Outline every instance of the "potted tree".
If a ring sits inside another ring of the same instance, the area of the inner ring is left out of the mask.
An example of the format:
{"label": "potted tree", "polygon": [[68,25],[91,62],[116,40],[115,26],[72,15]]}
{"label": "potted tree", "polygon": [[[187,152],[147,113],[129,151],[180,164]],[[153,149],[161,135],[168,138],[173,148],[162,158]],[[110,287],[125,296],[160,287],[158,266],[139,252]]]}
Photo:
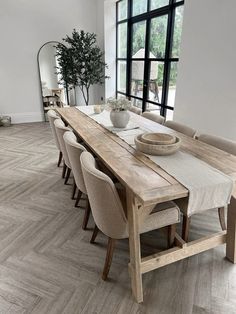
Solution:
{"label": "potted tree", "polygon": [[86,104],[89,105],[89,91],[91,86],[97,84],[102,85],[107,77],[105,74],[105,69],[107,66],[104,60],[104,54],[98,46],[97,43],[97,36],[93,33],[85,32],[82,30],[79,32],[74,29],[71,37],[67,36],[63,40],[66,45],[60,44],[57,45],[58,68],[57,66],[58,74],[62,75],[61,76],[61,81],[70,86],[74,88],[74,90],[77,85],[81,91]]}

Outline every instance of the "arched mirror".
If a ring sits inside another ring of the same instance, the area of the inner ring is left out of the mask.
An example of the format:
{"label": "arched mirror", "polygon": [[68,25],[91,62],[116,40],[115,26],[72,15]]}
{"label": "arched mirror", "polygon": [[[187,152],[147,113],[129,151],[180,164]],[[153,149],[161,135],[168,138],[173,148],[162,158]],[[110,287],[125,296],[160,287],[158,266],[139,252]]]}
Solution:
{"label": "arched mirror", "polygon": [[46,122],[47,116],[46,114],[48,110],[59,107],[63,107],[69,105],[68,90],[61,81],[60,75],[56,73],[59,71],[57,69],[58,65],[56,53],[56,45],[59,43],[55,41],[51,41],[44,44],[39,50],[37,57],[39,70],[39,74],[42,94],[42,102],[45,119]]}

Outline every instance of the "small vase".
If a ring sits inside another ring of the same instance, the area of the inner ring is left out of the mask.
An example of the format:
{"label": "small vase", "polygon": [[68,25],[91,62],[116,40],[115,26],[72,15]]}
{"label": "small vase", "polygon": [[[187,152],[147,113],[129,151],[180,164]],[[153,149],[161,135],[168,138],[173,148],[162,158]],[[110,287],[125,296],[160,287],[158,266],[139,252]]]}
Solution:
{"label": "small vase", "polygon": [[111,109],[110,115],[110,119],[114,127],[119,128],[125,128],[127,125],[129,121],[130,116],[127,110],[120,111],[112,110]]}

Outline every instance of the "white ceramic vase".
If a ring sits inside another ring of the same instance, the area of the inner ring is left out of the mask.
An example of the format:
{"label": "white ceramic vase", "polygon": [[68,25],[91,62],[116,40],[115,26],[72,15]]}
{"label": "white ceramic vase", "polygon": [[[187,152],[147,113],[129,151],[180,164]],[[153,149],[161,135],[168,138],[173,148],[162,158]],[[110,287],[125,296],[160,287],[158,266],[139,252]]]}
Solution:
{"label": "white ceramic vase", "polygon": [[114,127],[119,128],[125,128],[127,125],[129,121],[130,116],[128,111],[126,110],[121,111],[111,110],[110,115],[110,119]]}

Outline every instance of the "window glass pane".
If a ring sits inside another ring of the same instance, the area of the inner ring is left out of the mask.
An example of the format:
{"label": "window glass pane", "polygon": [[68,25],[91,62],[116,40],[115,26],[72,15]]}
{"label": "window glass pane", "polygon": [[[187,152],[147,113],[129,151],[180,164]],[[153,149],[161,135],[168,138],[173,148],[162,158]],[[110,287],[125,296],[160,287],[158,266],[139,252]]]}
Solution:
{"label": "window glass pane", "polygon": [[144,58],[145,54],[145,48],[146,30],[146,21],[141,21],[143,22],[134,23],[132,29],[132,58]]}
{"label": "window glass pane", "polygon": [[153,61],[151,61],[150,72],[149,82],[148,91],[148,99],[155,102],[161,103],[162,95],[163,80],[164,64],[163,62]]}
{"label": "window glass pane", "polygon": [[173,120],[173,116],[174,112],[175,111],[167,109],[166,114],[166,120]]}
{"label": "window glass pane", "polygon": [[157,9],[161,7],[165,6],[169,4],[169,0],[151,0],[151,10]]}
{"label": "window glass pane", "polygon": [[183,17],[184,7],[182,6],[176,8],[175,13],[174,31],[172,47],[172,57],[174,57],[178,58],[179,56],[180,51],[181,35],[182,31]]}
{"label": "window glass pane", "polygon": [[155,104],[154,104],[147,102],[146,103],[146,111],[151,111],[156,113],[160,115],[161,107]]}
{"label": "window glass pane", "polygon": [[136,99],[131,97],[131,102],[132,106],[138,107],[138,108],[142,109],[142,100]]}
{"label": "window glass pane", "polygon": [[168,101],[167,105],[174,108],[175,100],[176,89],[177,73],[177,69],[178,63],[176,62],[171,62],[170,75],[169,86],[168,97]]}
{"label": "window glass pane", "polygon": [[117,99],[122,99],[127,97],[125,96],[124,95],[119,93],[118,91],[117,94]]}
{"label": "window glass pane", "polygon": [[132,15],[134,16],[147,12],[147,0],[133,0],[133,8]]}
{"label": "window glass pane", "polygon": [[127,23],[123,23],[118,25],[118,58],[127,58]]}
{"label": "window glass pane", "polygon": [[118,61],[117,76],[118,81],[117,82],[117,87],[118,91],[126,93],[126,61]]}
{"label": "window glass pane", "polygon": [[118,5],[118,21],[122,20],[127,18],[127,0],[123,0],[119,2]]}
{"label": "window glass pane", "polygon": [[164,58],[165,54],[166,43],[167,25],[167,21],[168,17],[169,16],[166,15],[158,17],[152,19],[151,22],[150,41],[150,58],[154,57],[159,58]]}
{"label": "window glass pane", "polygon": [[144,61],[132,61],[131,74],[131,95],[133,95],[142,98],[143,96],[143,87],[144,69]]}

